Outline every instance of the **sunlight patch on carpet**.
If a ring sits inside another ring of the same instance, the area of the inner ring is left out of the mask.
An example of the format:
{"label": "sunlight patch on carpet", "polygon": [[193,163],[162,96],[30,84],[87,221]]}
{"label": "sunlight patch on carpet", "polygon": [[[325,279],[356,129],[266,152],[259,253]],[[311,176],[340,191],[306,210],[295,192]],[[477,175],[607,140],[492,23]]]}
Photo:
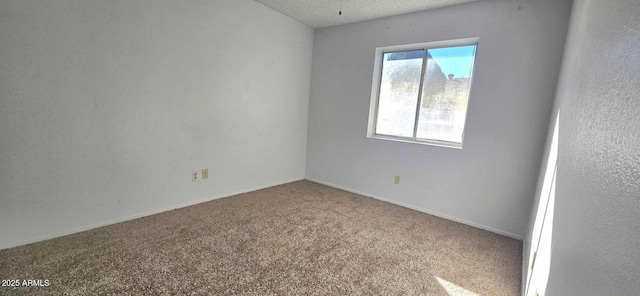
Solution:
{"label": "sunlight patch on carpet", "polygon": [[435,277],[440,284],[447,292],[450,296],[479,296],[479,295],[463,288],[457,285],[436,276],[437,277]]}

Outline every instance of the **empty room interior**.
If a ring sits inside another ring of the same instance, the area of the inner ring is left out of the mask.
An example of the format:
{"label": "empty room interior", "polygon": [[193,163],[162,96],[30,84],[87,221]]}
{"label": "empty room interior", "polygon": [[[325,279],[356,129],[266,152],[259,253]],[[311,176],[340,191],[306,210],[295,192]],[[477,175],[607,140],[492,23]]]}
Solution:
{"label": "empty room interior", "polygon": [[147,0],[0,0],[0,295],[639,295],[640,279],[640,3],[636,0]]}

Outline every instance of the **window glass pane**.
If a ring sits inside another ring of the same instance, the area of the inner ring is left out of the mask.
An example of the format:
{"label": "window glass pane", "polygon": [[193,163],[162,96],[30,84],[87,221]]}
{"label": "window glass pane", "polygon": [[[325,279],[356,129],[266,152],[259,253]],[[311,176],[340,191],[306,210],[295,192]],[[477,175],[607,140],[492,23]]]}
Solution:
{"label": "window glass pane", "polygon": [[427,64],[425,75],[416,138],[420,139],[437,140],[458,143],[462,143],[466,113],[475,55],[476,45],[431,49],[427,50]]}
{"label": "window glass pane", "polygon": [[382,70],[376,127],[376,134],[406,137],[413,137],[414,127],[418,97],[424,50],[418,50],[414,51],[410,51],[386,53],[383,56]]}

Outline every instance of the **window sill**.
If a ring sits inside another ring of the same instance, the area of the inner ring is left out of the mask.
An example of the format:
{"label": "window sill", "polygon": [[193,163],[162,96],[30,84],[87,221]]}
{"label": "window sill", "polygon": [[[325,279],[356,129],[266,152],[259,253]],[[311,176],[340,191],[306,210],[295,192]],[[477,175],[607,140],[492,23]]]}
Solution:
{"label": "window sill", "polygon": [[440,147],[446,148],[450,148],[462,150],[462,142],[461,144],[443,141],[429,140],[414,140],[410,138],[405,138],[389,136],[379,135],[373,135],[371,136],[367,136],[367,138],[391,141],[407,143],[424,145]]}

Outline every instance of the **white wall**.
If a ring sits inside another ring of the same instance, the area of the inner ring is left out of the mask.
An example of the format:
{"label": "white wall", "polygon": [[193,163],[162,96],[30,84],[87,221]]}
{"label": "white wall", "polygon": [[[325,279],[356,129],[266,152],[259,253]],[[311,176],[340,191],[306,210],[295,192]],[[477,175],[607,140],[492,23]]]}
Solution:
{"label": "white wall", "polygon": [[[306,177],[310,179],[339,186],[519,238],[524,237],[536,183],[562,55],[571,1],[483,1],[371,21],[316,30],[314,45]],[[471,95],[463,150],[366,138],[372,74],[376,47],[453,39],[466,37],[480,37]],[[401,185],[393,185],[394,175],[401,175]]]}
{"label": "white wall", "polygon": [[[304,178],[313,31],[308,27],[251,0],[181,1],[170,0],[104,1],[69,0],[65,1],[12,0],[0,2],[0,212],[0,248],[5,248],[235,193]],[[191,182],[191,171],[207,167],[211,170],[209,181]]]}
{"label": "white wall", "polygon": [[557,184],[552,243],[551,267],[547,295],[637,295],[640,290],[638,275],[640,268],[640,127],[640,36],[640,4],[635,0],[575,0],[564,63],[558,90],[557,105],[560,111],[560,125]]}

